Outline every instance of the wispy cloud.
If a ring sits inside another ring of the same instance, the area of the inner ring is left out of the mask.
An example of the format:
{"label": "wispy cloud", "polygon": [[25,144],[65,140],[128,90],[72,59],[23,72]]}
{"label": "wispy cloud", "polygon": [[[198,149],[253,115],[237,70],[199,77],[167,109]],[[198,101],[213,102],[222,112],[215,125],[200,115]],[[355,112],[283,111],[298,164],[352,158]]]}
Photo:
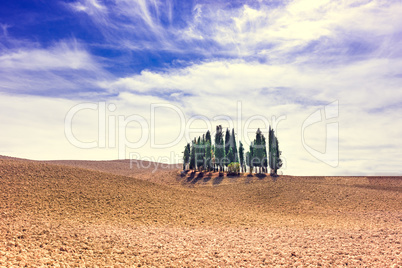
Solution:
{"label": "wispy cloud", "polygon": [[37,49],[25,50],[9,51],[9,53],[0,55],[1,66],[5,69],[18,70],[29,70],[33,71],[38,70],[76,69],[80,69],[89,70],[94,68],[95,63],[87,52],[79,48],[77,43],[75,42],[70,43],[62,42],[48,49]]}
{"label": "wispy cloud", "polygon": [[344,2],[318,1],[294,1],[286,5],[273,8],[269,6],[262,5],[256,8],[245,5],[235,9],[214,9],[201,5],[196,6],[196,14],[193,21],[189,23],[189,27],[183,30],[183,37],[188,39],[199,38],[208,38],[219,44],[222,54],[245,58],[251,57],[264,59],[268,62],[276,62],[310,60],[307,56],[315,60],[333,58],[335,53],[337,57],[350,57],[350,50],[358,41],[362,46],[379,47],[384,42],[383,37],[394,34],[402,21],[395,11],[402,8],[400,3],[391,3],[386,5],[373,1],[353,6]]}
{"label": "wispy cloud", "polygon": [[[120,78],[114,81],[106,81],[101,86],[107,88],[112,88],[120,92],[124,91],[145,94],[155,92],[170,92],[181,91],[198,96],[226,96],[230,93],[232,97],[241,99],[252,91],[262,95],[263,100],[267,96],[267,104],[272,105],[293,102],[307,105],[335,99],[344,99],[344,104],[357,105],[363,109],[367,110],[382,106],[392,102],[392,98],[401,98],[399,78],[395,76],[402,66],[400,60],[380,59],[372,59],[357,62],[346,65],[329,67],[322,70],[321,66],[301,64],[268,65],[257,62],[249,62],[241,60],[228,60],[197,64],[181,69],[170,69],[163,72],[144,71],[140,74],[129,77]],[[381,92],[377,88],[382,88]]]}
{"label": "wispy cloud", "polygon": [[6,38],[8,37],[8,28],[11,26],[7,24],[0,24],[0,28],[1,26],[3,36]]}
{"label": "wispy cloud", "polygon": [[81,1],[75,2],[69,4],[70,7],[74,10],[80,12],[84,12],[91,16],[98,17],[102,14],[107,14],[107,8],[98,1],[96,0],[85,0]]}
{"label": "wispy cloud", "polygon": [[397,15],[402,9],[402,5],[397,2],[360,1],[352,4],[345,2],[296,0],[288,3],[272,4],[271,2],[253,1],[230,5],[225,2],[218,1],[214,3],[199,1],[195,3],[190,1],[187,5],[180,4],[169,1],[116,1],[106,7],[95,1],[82,1],[69,4],[78,12],[85,12],[94,22],[104,34],[108,42],[115,44],[117,47],[140,51],[149,51],[157,53],[168,51],[181,54],[191,53],[210,58],[238,58],[276,63],[305,61],[342,62],[355,58],[359,60],[368,54],[383,55],[389,38],[400,30],[398,25],[402,25],[402,19]]}
{"label": "wispy cloud", "polygon": [[94,88],[99,81],[113,77],[102,69],[101,65],[84,49],[78,44],[76,40],[58,42],[54,46],[47,48],[29,48],[11,49],[3,51],[0,55],[0,91],[12,93],[39,94],[44,94],[58,96],[75,94],[80,93],[84,94]]}

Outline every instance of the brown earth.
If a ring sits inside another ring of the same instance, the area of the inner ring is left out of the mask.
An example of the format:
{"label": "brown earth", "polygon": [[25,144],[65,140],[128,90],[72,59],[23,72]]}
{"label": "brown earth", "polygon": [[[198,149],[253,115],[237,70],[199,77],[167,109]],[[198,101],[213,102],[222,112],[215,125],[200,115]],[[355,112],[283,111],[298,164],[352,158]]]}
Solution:
{"label": "brown earth", "polygon": [[[78,167],[86,169],[108,173],[116,175],[120,175],[153,182],[157,183],[170,184],[175,183],[171,176],[176,173],[178,169],[182,168],[182,164],[169,164],[157,163],[148,161],[128,160],[95,161],[69,160],[55,160],[53,161],[43,161],[46,163],[65,166]],[[175,171],[173,172],[166,172],[168,171]]]}
{"label": "brown earth", "polygon": [[101,266],[116,267],[136,266],[155,267],[206,267],[313,266],[339,266],[402,267],[402,234],[402,179],[398,177],[303,177],[281,176],[274,179],[268,176],[219,177],[217,173],[197,173],[181,174],[174,166],[165,166],[154,172],[153,166],[140,165],[130,168],[129,161],[60,161],[44,162],[13,159],[0,157],[0,267],[24,266],[89,267]]}

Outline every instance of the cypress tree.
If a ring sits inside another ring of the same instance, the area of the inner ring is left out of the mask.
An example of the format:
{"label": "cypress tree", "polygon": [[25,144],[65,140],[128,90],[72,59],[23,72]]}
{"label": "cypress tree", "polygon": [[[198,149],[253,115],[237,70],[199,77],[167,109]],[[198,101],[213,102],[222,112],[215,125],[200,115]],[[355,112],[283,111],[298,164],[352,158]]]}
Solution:
{"label": "cypress tree", "polygon": [[255,159],[254,152],[254,145],[253,141],[250,145],[248,155],[249,158],[248,161],[247,160],[250,170],[250,174],[252,174],[254,167],[254,157]]}
{"label": "cypress tree", "polygon": [[264,135],[262,135],[263,154],[262,164],[263,172],[266,173],[267,171],[268,162],[267,155],[266,140]]}
{"label": "cypress tree", "polygon": [[[227,128],[225,136],[225,158],[227,158],[229,151],[229,150],[231,146],[231,136],[229,131],[228,128]],[[225,166],[227,166],[230,162],[231,159],[225,159]]]}
{"label": "cypress tree", "polygon": [[250,151],[246,153],[246,163],[248,167],[249,165],[249,171],[251,175],[253,171],[253,164],[252,157],[253,159],[252,152]]}
{"label": "cypress tree", "polygon": [[280,158],[281,152],[279,149],[279,144],[276,136],[273,129],[269,128],[269,165],[271,170],[270,174],[276,176],[277,174],[277,170],[281,168],[282,166],[282,161]]}
{"label": "cypress tree", "polygon": [[233,152],[233,160],[232,158],[231,162],[239,162],[238,155],[237,146],[235,136],[234,129],[232,129],[231,142],[231,144]]}
{"label": "cypress tree", "polygon": [[223,160],[225,156],[225,149],[224,145],[223,138],[222,126],[220,125],[216,127],[215,140],[215,161],[218,166],[219,166],[219,171],[222,171],[222,168]]}
{"label": "cypress tree", "polygon": [[195,148],[196,144],[194,143],[196,143],[195,138],[192,142],[191,146],[190,155],[190,166],[189,168],[193,170],[195,169]]}
{"label": "cypress tree", "polygon": [[205,138],[205,142],[209,142],[212,146],[211,134],[209,130],[206,132]]}
{"label": "cypress tree", "polygon": [[258,166],[259,168],[259,173],[261,173],[261,169],[264,156],[263,148],[262,135],[262,134],[259,128],[258,129],[256,133],[256,138],[254,144],[255,149],[254,154],[254,159],[255,161],[254,166]]}
{"label": "cypress tree", "polygon": [[211,145],[210,141],[207,140],[205,146],[205,162],[204,160],[205,165],[205,169],[209,171],[211,170]]}
{"label": "cypress tree", "polygon": [[196,167],[200,172],[202,169],[204,159],[203,146],[202,142],[201,137],[198,137],[198,139],[196,145]]}
{"label": "cypress tree", "polygon": [[244,172],[244,150],[243,145],[241,141],[239,141],[239,156],[240,164],[242,172]]}
{"label": "cypress tree", "polygon": [[202,165],[202,169],[205,170],[206,168],[206,143],[205,134],[203,134],[201,142],[201,149]]}
{"label": "cypress tree", "polygon": [[212,168],[215,173],[215,165],[216,161],[215,156],[215,146],[211,144],[211,170]]}
{"label": "cypress tree", "polygon": [[[232,160],[234,157],[234,155],[232,147],[230,147],[228,153],[226,157],[228,159],[225,161],[229,162],[231,158]],[[228,165],[231,163],[226,163],[226,165]]]}
{"label": "cypress tree", "polygon": [[281,168],[283,163],[282,162],[281,157],[280,159],[281,151],[279,149],[279,143],[277,138],[275,135],[276,147],[276,160],[275,175],[277,175],[277,170]]}
{"label": "cypress tree", "polygon": [[[190,148],[190,143],[187,143],[187,150],[190,154],[191,146]],[[189,155],[189,157],[190,157],[190,156]]]}
{"label": "cypress tree", "polygon": [[273,166],[274,161],[273,154],[273,145],[272,147],[273,139],[273,131],[270,126],[269,129],[269,133],[268,142],[269,156],[269,160],[270,174],[274,173],[273,172],[273,170],[274,164]]}
{"label": "cypress tree", "polygon": [[189,151],[190,146],[188,143],[185,147],[183,158],[183,170],[186,170],[186,167],[189,162],[190,156],[190,149]]}
{"label": "cypress tree", "polygon": [[245,157],[246,155],[246,160],[245,158],[246,162],[246,166],[249,166],[249,168],[251,164],[250,157],[250,152],[246,152]]}

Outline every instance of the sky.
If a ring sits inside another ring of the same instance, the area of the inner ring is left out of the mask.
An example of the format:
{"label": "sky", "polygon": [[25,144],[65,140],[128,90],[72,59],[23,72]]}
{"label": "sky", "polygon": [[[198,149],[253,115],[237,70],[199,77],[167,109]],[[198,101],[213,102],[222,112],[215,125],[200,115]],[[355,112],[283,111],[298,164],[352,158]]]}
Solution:
{"label": "sky", "polygon": [[0,155],[42,160],[61,159],[103,160],[120,159],[139,159],[173,163],[181,162],[183,149],[188,142],[209,130],[214,134],[217,125],[235,129],[237,141],[241,141],[248,148],[259,127],[267,138],[269,125],[275,129],[283,159],[282,174],[299,175],[402,175],[402,15],[402,3],[398,1],[324,1],[301,0],[289,1],[251,1],[107,0],[43,0],[17,1],[5,0],[0,2]]}

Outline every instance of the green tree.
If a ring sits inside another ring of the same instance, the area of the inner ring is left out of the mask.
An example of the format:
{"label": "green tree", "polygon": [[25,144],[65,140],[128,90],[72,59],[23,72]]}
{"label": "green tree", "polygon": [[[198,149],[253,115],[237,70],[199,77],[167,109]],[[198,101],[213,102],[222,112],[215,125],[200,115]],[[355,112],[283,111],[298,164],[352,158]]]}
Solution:
{"label": "green tree", "polygon": [[249,165],[249,169],[251,175],[253,171],[252,155],[252,154],[250,151],[246,153],[246,163],[248,167]]}
{"label": "green tree", "polygon": [[205,134],[203,134],[201,141],[201,149],[200,151],[202,159],[202,169],[205,170],[206,168],[206,145]]}
{"label": "green tree", "polygon": [[190,155],[190,144],[188,143],[185,147],[183,158],[183,170],[186,170],[187,164],[189,163]]}
{"label": "green tree", "polygon": [[275,134],[273,129],[269,128],[269,165],[271,170],[270,174],[276,176],[277,174],[277,170],[281,168],[282,166],[282,161],[280,157],[281,153],[279,149],[279,145],[278,140]]}
{"label": "green tree", "polygon": [[[191,148],[190,143],[187,143],[187,151],[190,153]],[[189,155],[189,157],[190,157],[190,156]]]}
{"label": "green tree", "polygon": [[196,145],[196,168],[200,171],[201,171],[204,165],[204,156],[205,158],[204,151],[204,146],[203,141],[204,143],[204,137],[202,140],[201,137],[198,137],[198,139]]}
{"label": "green tree", "polygon": [[229,153],[229,150],[231,146],[231,136],[228,128],[227,128],[225,136],[225,166],[227,166],[230,162],[230,160],[226,160],[227,157]]}
{"label": "green tree", "polygon": [[229,161],[232,161],[230,160],[234,158],[234,155],[232,147],[230,148],[229,149],[227,156],[225,158],[225,164],[227,167],[230,163],[234,163]]}
{"label": "green tree", "polygon": [[276,147],[276,163],[275,167],[276,167],[275,171],[275,175],[277,175],[277,170],[281,168],[283,164],[282,159],[281,160],[280,156],[282,153],[279,149],[279,143],[277,138],[275,135]]}
{"label": "green tree", "polygon": [[265,173],[267,172],[268,162],[267,155],[266,140],[264,135],[262,135],[263,154],[262,164],[263,172]]}
{"label": "green tree", "polygon": [[196,142],[195,138],[192,142],[191,146],[190,155],[190,166],[189,168],[193,170],[194,170],[196,166],[195,165],[195,150]]}
{"label": "green tree", "polygon": [[209,130],[206,132],[205,138],[205,142],[209,142],[212,146],[211,134]]}
{"label": "green tree", "polygon": [[274,153],[274,149],[275,150],[273,145],[274,139],[274,133],[273,128],[272,130],[270,126],[269,129],[269,136],[268,141],[269,139],[269,146],[268,144],[269,150],[269,160],[270,174],[274,174],[275,160],[275,156],[273,156],[277,153]]}
{"label": "green tree", "polygon": [[256,133],[256,138],[254,142],[254,150],[255,148],[254,155],[254,159],[253,157],[254,162],[254,166],[259,167],[259,173],[261,173],[261,169],[264,156],[264,147],[262,139],[262,134],[259,128],[258,129]]}
{"label": "green tree", "polygon": [[232,129],[231,140],[230,146],[232,147],[233,153],[233,159],[231,159],[231,162],[239,162],[238,156],[237,145],[235,136],[234,129]]}
{"label": "green tree", "polygon": [[241,141],[239,141],[239,157],[241,169],[242,172],[244,172],[244,164],[245,166],[244,159],[244,149],[243,145]]}
{"label": "green tree", "polygon": [[215,168],[216,163],[215,152],[215,146],[212,145],[211,148],[211,160],[210,165],[211,163],[211,169],[215,172],[216,169]]}
{"label": "green tree", "polygon": [[255,164],[254,161],[255,163],[254,148],[254,144],[253,141],[250,145],[249,149],[249,153],[248,151],[246,155],[247,158],[248,155],[248,160],[246,157],[246,159],[247,165],[248,165],[250,170],[250,174],[252,174]]}
{"label": "green tree", "polygon": [[205,165],[205,169],[209,171],[211,171],[211,163],[212,155],[211,144],[209,140],[207,140],[205,146],[205,162],[204,160]]}
{"label": "green tree", "polygon": [[222,170],[223,160],[225,156],[225,149],[224,145],[223,138],[222,126],[220,125],[216,127],[215,140],[215,161],[219,168],[220,173]]}

